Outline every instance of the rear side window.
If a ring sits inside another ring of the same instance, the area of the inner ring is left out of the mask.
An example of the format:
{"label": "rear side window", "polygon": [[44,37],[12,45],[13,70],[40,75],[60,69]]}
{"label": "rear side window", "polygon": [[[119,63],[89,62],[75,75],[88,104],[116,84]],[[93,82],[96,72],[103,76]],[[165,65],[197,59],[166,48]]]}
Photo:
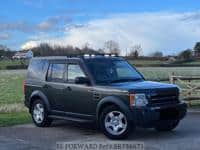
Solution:
{"label": "rear side window", "polygon": [[69,64],[68,67],[68,81],[70,82],[74,82],[76,77],[85,77],[85,75],[81,68],[78,64]]}
{"label": "rear side window", "polygon": [[64,64],[54,63],[56,64],[50,64],[48,72],[47,80],[49,81],[58,82],[63,82],[64,80],[65,71],[66,69],[65,70],[66,65]]}
{"label": "rear side window", "polygon": [[32,59],[28,68],[28,78],[43,80],[45,80],[46,73],[48,66],[48,62],[47,60],[33,59],[33,61]]}

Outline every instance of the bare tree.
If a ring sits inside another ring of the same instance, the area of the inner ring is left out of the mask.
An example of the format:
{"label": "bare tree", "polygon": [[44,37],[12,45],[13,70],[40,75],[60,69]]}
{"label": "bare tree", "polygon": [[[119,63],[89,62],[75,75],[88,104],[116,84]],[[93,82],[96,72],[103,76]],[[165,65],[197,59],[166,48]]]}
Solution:
{"label": "bare tree", "polygon": [[120,50],[119,45],[116,41],[110,40],[108,41],[106,41],[104,45],[105,50],[109,52],[109,53],[118,54],[119,55],[120,54]]}
{"label": "bare tree", "polygon": [[102,49],[98,49],[98,51],[100,54],[104,54],[106,52]]}
{"label": "bare tree", "polygon": [[94,49],[90,48],[87,46],[86,46],[83,48],[79,48],[68,45],[68,46],[50,45],[47,43],[42,43],[37,47],[35,47],[31,49],[33,52],[35,57],[36,56],[55,56],[53,55],[60,56],[74,56],[86,54],[99,54],[99,52]]}
{"label": "bare tree", "polygon": [[129,56],[134,56],[132,57],[138,58],[141,53],[142,53],[142,49],[141,45],[135,45],[131,47],[130,50]]}
{"label": "bare tree", "polygon": [[91,45],[87,42],[83,45],[82,49],[88,49],[90,46]]}

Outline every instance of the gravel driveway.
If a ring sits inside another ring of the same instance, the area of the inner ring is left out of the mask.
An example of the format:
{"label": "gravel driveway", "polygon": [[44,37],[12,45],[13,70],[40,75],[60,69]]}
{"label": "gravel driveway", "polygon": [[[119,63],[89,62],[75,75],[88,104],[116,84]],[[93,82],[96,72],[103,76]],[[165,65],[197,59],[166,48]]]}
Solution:
{"label": "gravel driveway", "polygon": [[[67,142],[72,142],[74,141],[82,143],[82,142],[109,141],[106,137],[94,128],[89,124],[82,124],[60,121],[56,121],[52,127],[46,128],[38,128],[31,124],[0,128],[0,149],[5,150],[30,150],[39,149],[43,150],[48,149],[53,150],[56,146],[56,142],[62,141]],[[177,150],[199,150],[200,142],[200,113],[190,113],[180,124],[176,130],[172,132],[164,133],[160,133],[155,131],[151,129],[136,129],[132,134],[126,141],[140,141],[145,143],[145,149],[152,150],[157,150],[161,149],[170,150],[176,149]]]}

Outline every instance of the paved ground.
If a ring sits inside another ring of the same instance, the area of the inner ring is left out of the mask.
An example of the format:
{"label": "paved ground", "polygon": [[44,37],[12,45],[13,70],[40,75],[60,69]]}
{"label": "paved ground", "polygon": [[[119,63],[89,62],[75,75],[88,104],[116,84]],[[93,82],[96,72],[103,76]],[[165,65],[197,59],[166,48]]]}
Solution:
{"label": "paved ground", "polygon": [[[0,150],[30,150],[39,149],[43,150],[48,149],[55,149],[57,141],[64,141],[66,142],[71,141],[82,142],[89,141],[87,142],[98,141],[108,141],[108,139],[98,131],[94,129],[91,125],[85,124],[81,124],[66,122],[58,122],[54,123],[53,127],[47,128],[38,128],[31,124],[11,127],[0,128]],[[151,129],[137,129],[132,134],[126,141],[141,141],[145,143],[145,149],[150,150],[160,150],[158,149],[171,150],[175,149],[178,150],[200,150],[200,113],[191,113],[183,120],[175,131],[168,133],[159,133]]]}

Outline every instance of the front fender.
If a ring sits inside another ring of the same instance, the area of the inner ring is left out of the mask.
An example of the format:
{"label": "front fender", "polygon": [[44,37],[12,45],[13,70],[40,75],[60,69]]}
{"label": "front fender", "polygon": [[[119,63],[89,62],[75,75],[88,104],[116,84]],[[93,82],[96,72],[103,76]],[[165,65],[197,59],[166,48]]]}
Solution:
{"label": "front fender", "polygon": [[44,93],[38,90],[37,90],[33,92],[30,97],[29,102],[29,107],[34,99],[34,97],[38,97],[45,103],[45,107],[46,106],[48,111],[50,111],[50,104],[47,97],[46,97]]}
{"label": "front fender", "polygon": [[100,101],[97,105],[96,114],[96,119],[98,123],[99,120],[99,116],[104,106],[106,106],[108,104],[113,104],[117,106],[124,112],[127,117],[128,120],[133,121],[131,111],[129,105],[128,105],[121,99],[115,96],[110,96],[106,97],[101,100]]}

